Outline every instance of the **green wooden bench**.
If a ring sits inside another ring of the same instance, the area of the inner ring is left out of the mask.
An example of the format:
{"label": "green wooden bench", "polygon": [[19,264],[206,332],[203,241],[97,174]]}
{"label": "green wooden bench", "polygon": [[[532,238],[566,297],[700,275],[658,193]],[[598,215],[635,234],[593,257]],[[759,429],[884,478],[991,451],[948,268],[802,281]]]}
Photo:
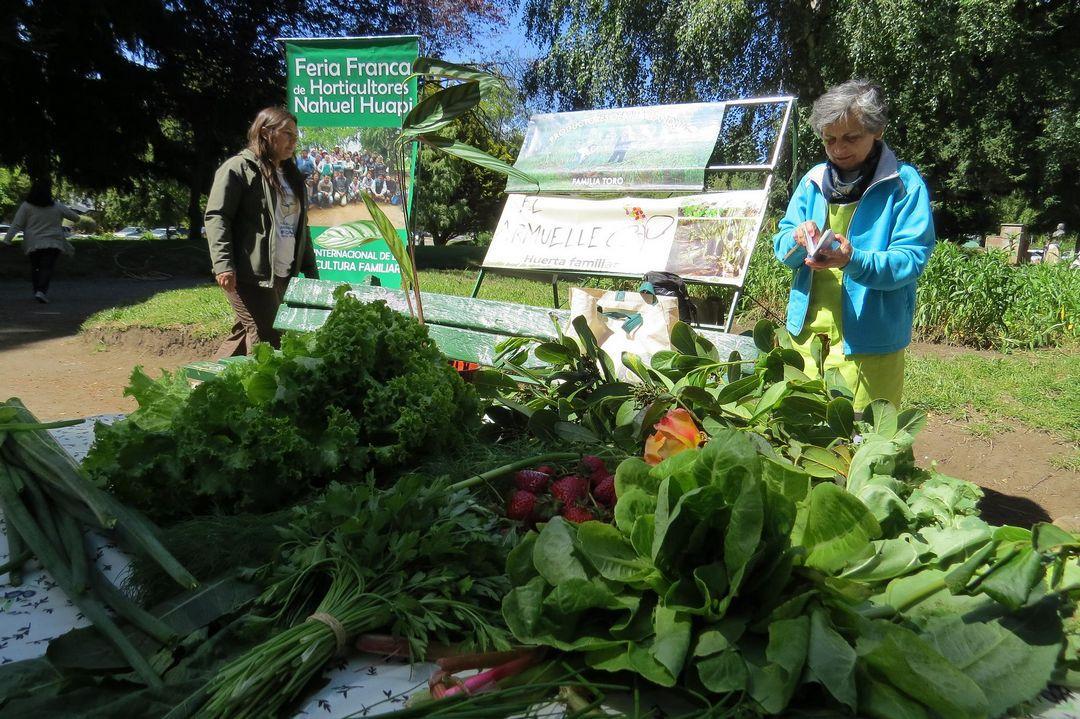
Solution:
{"label": "green wooden bench", "polygon": [[[451,359],[491,366],[498,353],[496,346],[510,337],[527,337],[542,340],[558,340],[555,323],[565,327],[570,321],[569,311],[482,299],[421,292],[425,321],[430,335],[441,351]],[[335,281],[294,278],[290,283],[273,325],[279,330],[312,331],[324,323],[334,305],[333,291],[342,283]],[[755,359],[758,353],[751,338],[708,329],[695,329],[715,345],[722,357],[736,349],[745,359]],[[373,286],[357,286],[351,292],[364,302],[383,300],[394,310],[407,314],[409,310],[404,293],[399,290]],[[217,375],[231,362],[244,361],[245,357],[233,357],[218,361],[203,361],[190,364],[185,369],[188,378],[205,380]]]}

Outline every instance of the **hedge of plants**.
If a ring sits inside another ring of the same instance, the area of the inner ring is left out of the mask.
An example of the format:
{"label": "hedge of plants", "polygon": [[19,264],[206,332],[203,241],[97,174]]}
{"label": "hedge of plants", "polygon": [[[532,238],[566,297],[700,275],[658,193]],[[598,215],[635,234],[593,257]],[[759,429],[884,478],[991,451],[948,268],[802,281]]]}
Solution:
{"label": "hedge of plants", "polygon": [[[1080,272],[1069,269],[1067,262],[1054,265],[1010,265],[1006,253],[965,250],[950,242],[943,241],[938,243],[918,284],[914,331],[916,340],[1002,350],[1066,346],[1080,340]],[[744,315],[751,318],[771,315],[775,319],[784,318],[791,272],[773,258],[770,239],[763,236],[752,258],[741,308]]]}

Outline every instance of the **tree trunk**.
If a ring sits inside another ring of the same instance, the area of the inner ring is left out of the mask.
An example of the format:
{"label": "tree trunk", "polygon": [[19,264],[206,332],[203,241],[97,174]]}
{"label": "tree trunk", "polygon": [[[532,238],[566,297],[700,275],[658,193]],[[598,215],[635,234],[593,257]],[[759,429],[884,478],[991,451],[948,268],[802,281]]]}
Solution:
{"label": "tree trunk", "polygon": [[197,164],[189,181],[189,198],[187,208],[187,216],[189,231],[188,239],[194,241],[202,241],[203,213],[201,205],[201,185],[200,168]]}

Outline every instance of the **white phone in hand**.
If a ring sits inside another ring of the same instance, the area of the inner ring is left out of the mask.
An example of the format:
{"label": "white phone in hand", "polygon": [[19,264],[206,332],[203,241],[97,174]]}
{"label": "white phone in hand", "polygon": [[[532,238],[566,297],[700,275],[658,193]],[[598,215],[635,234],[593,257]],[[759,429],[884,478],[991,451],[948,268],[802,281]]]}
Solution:
{"label": "white phone in hand", "polygon": [[807,254],[816,260],[820,259],[819,252],[823,249],[832,249],[832,245],[835,241],[835,235],[831,229],[827,229],[815,240],[809,240],[807,246]]}

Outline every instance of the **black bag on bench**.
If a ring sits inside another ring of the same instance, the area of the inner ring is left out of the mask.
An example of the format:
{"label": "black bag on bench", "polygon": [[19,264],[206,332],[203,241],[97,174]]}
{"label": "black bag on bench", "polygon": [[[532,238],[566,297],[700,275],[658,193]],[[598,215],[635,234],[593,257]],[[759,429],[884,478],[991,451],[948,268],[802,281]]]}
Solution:
{"label": "black bag on bench", "polygon": [[648,272],[643,277],[642,282],[638,289],[639,292],[653,294],[657,296],[675,296],[678,300],[679,317],[681,321],[689,323],[696,323],[697,314],[696,309],[689,297],[685,281],[679,275],[669,272]]}

